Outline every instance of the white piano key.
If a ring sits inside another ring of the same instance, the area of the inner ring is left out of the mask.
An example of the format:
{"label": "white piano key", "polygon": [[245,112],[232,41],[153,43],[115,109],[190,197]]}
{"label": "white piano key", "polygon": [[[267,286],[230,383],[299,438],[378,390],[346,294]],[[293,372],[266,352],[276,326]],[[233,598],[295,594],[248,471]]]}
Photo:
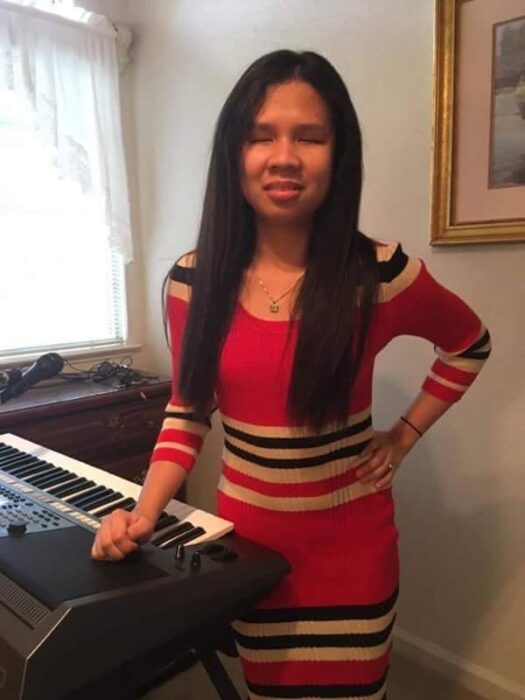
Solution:
{"label": "white piano key", "polygon": [[[0,434],[0,442],[15,448],[73,473],[75,477],[82,477],[122,493],[124,498],[131,497],[137,500],[141,490],[141,486],[104,470],[79,461],[12,434]],[[199,536],[189,543],[193,545],[216,539],[233,530],[233,523],[217,516],[172,499],[167,505],[164,510],[168,513],[175,516],[182,522],[190,521],[196,528],[201,527],[205,530],[205,534]],[[80,490],[69,495],[64,499],[55,499],[66,503],[68,499],[80,494]],[[96,510],[89,514],[89,519],[96,520]],[[74,508],[73,504],[68,507]],[[103,505],[100,510],[107,506]]]}

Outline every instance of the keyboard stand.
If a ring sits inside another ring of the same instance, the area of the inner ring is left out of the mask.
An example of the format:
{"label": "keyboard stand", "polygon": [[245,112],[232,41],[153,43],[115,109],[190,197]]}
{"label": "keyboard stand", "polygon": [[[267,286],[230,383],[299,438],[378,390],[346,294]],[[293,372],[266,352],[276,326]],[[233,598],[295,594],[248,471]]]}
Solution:
{"label": "keyboard stand", "polygon": [[197,649],[197,655],[207,673],[208,677],[215,688],[221,700],[241,700],[241,697],[237,691],[230,678],[226,672],[215,651],[208,648]]}

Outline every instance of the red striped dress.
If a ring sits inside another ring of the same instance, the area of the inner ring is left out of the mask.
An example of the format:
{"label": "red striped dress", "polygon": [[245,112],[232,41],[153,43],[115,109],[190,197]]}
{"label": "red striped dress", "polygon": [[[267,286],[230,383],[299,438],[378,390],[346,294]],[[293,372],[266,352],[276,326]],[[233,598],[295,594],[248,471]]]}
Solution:
{"label": "red striped dress", "polygon": [[[421,260],[408,258],[399,244],[377,244],[380,279],[379,296],[362,363],[349,408],[347,425],[342,429],[328,426],[320,436],[289,422],[286,415],[286,400],[299,321],[272,321],[254,317],[239,303],[221,355],[215,393],[225,432],[221,477],[218,488],[218,514],[234,522],[236,533],[284,553],[293,570],[260,606],[233,625],[250,698],[345,698],[355,700],[384,700],[398,593],[398,531],[395,524],[392,490],[376,491],[373,484],[361,484],[356,477],[355,460],[373,435],[371,393],[375,357],[394,337],[407,334],[425,338],[434,344],[437,356],[422,386],[427,393],[450,402],[458,401],[479,372],[490,351],[490,335],[472,310],[460,299],[435,281]],[[191,407],[183,404],[175,389],[151,460],[171,460],[191,470],[210,425],[195,420]],[[172,340],[173,376],[177,377],[180,348],[192,280],[193,255],[182,257],[174,268],[169,288],[168,311]],[[291,342],[286,346],[288,324],[292,324]]]}

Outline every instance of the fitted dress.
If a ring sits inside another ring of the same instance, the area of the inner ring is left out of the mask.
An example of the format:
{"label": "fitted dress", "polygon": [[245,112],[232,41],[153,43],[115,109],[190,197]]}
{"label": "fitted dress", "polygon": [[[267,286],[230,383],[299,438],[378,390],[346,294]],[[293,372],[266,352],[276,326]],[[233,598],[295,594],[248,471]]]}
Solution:
{"label": "fitted dress", "polygon": [[[346,427],[327,426],[319,435],[288,421],[286,402],[299,321],[275,321],[258,318],[238,303],[220,358],[215,394],[225,433],[217,506],[218,514],[234,523],[236,533],[281,552],[291,564],[291,572],[255,609],[232,625],[251,700],[283,698],[333,698],[359,700],[385,700],[399,582],[398,541],[392,489],[377,491],[373,483],[361,484],[355,475],[357,457],[373,436],[372,409],[372,382],[375,357],[397,335],[421,336],[434,345],[436,357],[422,387],[425,392],[451,403],[459,400],[475,379],[490,351],[490,335],[478,317],[462,300],[437,282],[420,259],[408,257],[398,243],[376,243],[380,282],[377,301],[367,340],[363,359],[350,401]],[[211,422],[196,419],[191,406],[183,404],[175,386],[151,461],[170,460],[191,471]],[[190,253],[179,260],[170,274],[168,306],[174,377],[178,376],[180,351],[192,285],[194,256]],[[290,343],[285,341],[291,323]]]}

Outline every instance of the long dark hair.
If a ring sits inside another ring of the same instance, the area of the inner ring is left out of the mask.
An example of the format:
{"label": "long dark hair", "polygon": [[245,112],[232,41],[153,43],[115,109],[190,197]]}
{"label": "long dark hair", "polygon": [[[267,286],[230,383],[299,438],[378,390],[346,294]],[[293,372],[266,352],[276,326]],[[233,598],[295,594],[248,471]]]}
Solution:
{"label": "long dark hair", "polygon": [[373,242],[358,230],[358,223],[362,183],[362,148],[360,128],[355,110],[343,81],[329,62],[317,53],[280,50],[262,56],[244,72],[226,100],[216,124],[197,246],[191,300],[182,347],[178,387],[181,397],[199,413],[205,414],[212,406],[220,353],[236,307],[244,272],[254,256],[256,237],[254,212],[242,195],[240,175],[241,150],[269,87],[297,79],[310,83],[328,105],[334,125],[335,147],[330,187],[324,201],[315,213],[307,251],[307,268],[303,283],[295,299],[293,314],[300,318],[298,336],[287,403],[288,416],[293,424],[306,425],[319,433],[329,422],[344,427],[348,417],[350,396],[361,361],[374,306],[378,283],[378,269]]}

